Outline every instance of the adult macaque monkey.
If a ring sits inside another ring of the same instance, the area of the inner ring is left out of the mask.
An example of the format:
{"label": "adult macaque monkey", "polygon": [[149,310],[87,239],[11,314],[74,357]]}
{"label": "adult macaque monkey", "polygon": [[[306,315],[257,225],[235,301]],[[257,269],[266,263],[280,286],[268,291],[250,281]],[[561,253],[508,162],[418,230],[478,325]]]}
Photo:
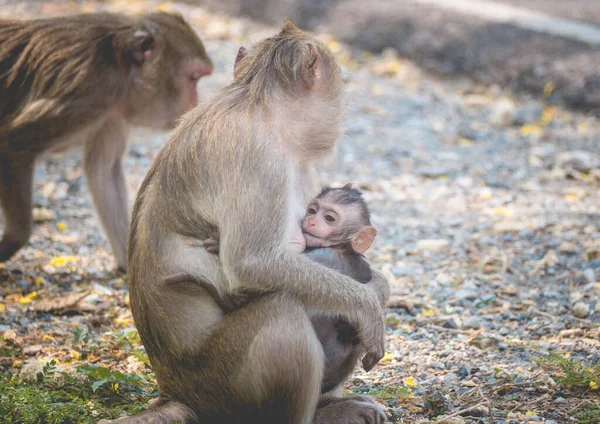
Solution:
{"label": "adult macaque monkey", "polygon": [[164,129],[171,128],[182,113],[197,104],[197,81],[212,72],[212,64],[201,41],[180,15],[153,13],[136,17],[103,13],[27,21],[0,21],[0,199],[4,220],[4,231],[0,244],[0,262],[8,259],[29,240],[32,226],[32,184],[35,158],[44,152],[59,151],[75,145],[83,145],[85,172],[94,203],[113,250],[119,268],[125,268],[129,217],[125,182],[121,162],[130,126],[143,126]]}
{"label": "adult macaque monkey", "polygon": [[[390,291],[384,277],[375,271],[369,284],[363,284],[311,260],[289,248],[291,237],[317,189],[312,181],[313,164],[331,150],[340,133],[342,114],[342,80],[339,65],[325,45],[301,32],[289,21],[278,35],[264,40],[248,51],[241,50],[234,67],[234,80],[213,99],[189,113],[157,156],[142,185],[134,207],[128,257],[131,306],[135,322],[155,372],[162,397],[161,403],[138,416],[119,420],[138,423],[175,421],[211,423],[382,423],[385,418],[379,406],[368,397],[338,397],[341,386],[328,393],[320,393],[325,364],[323,351],[308,316],[318,313],[335,318],[343,316],[355,330],[366,354],[361,362],[366,370],[373,368],[384,354],[385,340],[382,304]],[[211,294],[194,280],[203,280],[212,284],[218,292],[234,295],[245,292],[257,294],[246,304],[226,316]],[[220,233],[219,256],[207,251],[203,243],[211,232]],[[165,284],[165,278],[182,272],[195,278],[175,284]]]}

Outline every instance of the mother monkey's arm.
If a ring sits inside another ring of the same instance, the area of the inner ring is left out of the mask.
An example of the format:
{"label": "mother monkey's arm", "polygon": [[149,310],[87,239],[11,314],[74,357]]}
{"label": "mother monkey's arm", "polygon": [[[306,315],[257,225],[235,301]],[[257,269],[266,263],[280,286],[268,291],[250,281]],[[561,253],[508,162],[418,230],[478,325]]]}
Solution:
{"label": "mother monkey's arm", "polygon": [[294,207],[299,202],[295,197],[296,169],[288,156],[273,148],[245,150],[241,145],[238,153],[254,166],[244,171],[244,181],[234,181],[243,173],[231,172],[230,187],[240,187],[239,191],[223,196],[223,209],[227,211],[226,221],[217,223],[220,233],[220,258],[224,274],[234,288],[261,291],[271,290],[286,293],[298,299],[309,309],[315,309],[345,316],[358,332],[367,354],[363,360],[363,367],[369,371],[384,355],[385,341],[381,296],[388,296],[380,290],[384,279],[376,273],[374,282],[377,288],[359,283],[350,278],[288,250],[290,228],[298,223]]}

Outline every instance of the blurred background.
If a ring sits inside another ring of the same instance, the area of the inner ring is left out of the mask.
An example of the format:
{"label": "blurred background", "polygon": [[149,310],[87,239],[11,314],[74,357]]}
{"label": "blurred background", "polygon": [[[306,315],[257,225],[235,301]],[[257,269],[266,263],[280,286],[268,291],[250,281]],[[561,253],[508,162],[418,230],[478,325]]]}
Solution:
{"label": "blurred background", "polygon": [[[345,134],[330,162],[319,173],[324,185],[352,183],[363,191],[379,234],[366,257],[389,278],[393,294],[386,312],[388,351],[382,363],[369,374],[357,370],[346,387],[354,393],[371,394],[386,408],[390,422],[427,423],[446,415],[450,424],[600,423],[600,196],[600,6],[598,0],[306,0],[106,1],[0,0],[0,19],[36,18],[97,11],[140,13],[157,10],[178,11],[197,30],[216,69],[198,84],[199,97],[205,100],[230,81],[237,48],[276,33],[286,17],[326,42],[345,69],[347,112]],[[0,423],[31,422],[91,422],[141,410],[157,391],[129,310],[126,277],[115,273],[110,250],[94,213],[82,169],[81,152],[72,151],[42,159],[35,175],[33,236],[25,248],[0,267]],[[124,161],[131,202],[153,158],[169,135],[134,130]],[[70,370],[81,379],[59,383],[35,373],[52,359],[59,370]]]}

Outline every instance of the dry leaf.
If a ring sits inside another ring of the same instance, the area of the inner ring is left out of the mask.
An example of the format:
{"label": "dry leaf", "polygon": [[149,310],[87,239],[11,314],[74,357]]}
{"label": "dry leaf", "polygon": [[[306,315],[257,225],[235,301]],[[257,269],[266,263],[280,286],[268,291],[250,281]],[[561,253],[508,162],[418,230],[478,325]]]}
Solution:
{"label": "dry leaf", "polygon": [[70,294],[66,296],[59,296],[50,298],[46,298],[37,302],[33,305],[33,309],[37,311],[43,312],[58,311],[63,311],[73,309],[78,302],[88,295],[90,292],[89,290],[81,293],[76,293]]}

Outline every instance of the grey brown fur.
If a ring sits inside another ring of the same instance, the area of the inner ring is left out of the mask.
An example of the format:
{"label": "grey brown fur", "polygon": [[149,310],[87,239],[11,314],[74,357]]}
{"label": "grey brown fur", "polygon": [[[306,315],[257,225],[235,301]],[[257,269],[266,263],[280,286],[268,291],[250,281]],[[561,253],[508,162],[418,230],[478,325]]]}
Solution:
{"label": "grey brown fur", "polygon": [[[383,307],[390,291],[386,279],[376,271],[370,284],[362,284],[287,249],[290,235],[315,193],[313,164],[330,151],[340,134],[342,115],[342,86],[340,69],[331,52],[320,42],[307,36],[288,22],[279,34],[262,41],[240,58],[234,70],[234,81],[216,96],[187,115],[155,159],[138,194],[133,213],[128,255],[130,297],[134,319],[154,370],[163,397],[170,400],[143,418],[161,420],[164,408],[181,406],[182,418],[192,409],[201,423],[259,422],[264,423],[383,423],[384,417],[380,407],[368,397],[339,398],[340,386],[325,395],[320,394],[325,365],[323,349],[309,319],[316,314],[336,319],[343,315],[355,330],[364,350],[363,367],[370,370],[384,354],[385,342]],[[261,295],[226,316],[213,298],[196,280],[208,281],[220,293],[252,292]],[[220,234],[219,257],[208,252],[202,242],[215,230]],[[164,284],[165,277],[181,273],[194,276],[187,284]],[[144,422],[133,416],[123,422]],[[264,210],[269,210],[269,219],[264,219]]]}
{"label": "grey brown fur", "polygon": [[0,21],[0,199],[4,220],[4,231],[0,246],[0,261],[5,261],[27,242],[31,233],[32,179],[35,159],[44,152],[63,150],[74,145],[83,145],[85,172],[95,205],[112,247],[119,267],[125,268],[127,235],[129,218],[124,177],[121,165],[121,157],[125,151],[128,131],[131,126],[148,126],[162,129],[171,128],[180,115],[197,101],[194,81],[188,85],[191,69],[206,74],[213,68],[201,41],[180,15],[153,13],[136,17],[100,13],[29,21]]}

